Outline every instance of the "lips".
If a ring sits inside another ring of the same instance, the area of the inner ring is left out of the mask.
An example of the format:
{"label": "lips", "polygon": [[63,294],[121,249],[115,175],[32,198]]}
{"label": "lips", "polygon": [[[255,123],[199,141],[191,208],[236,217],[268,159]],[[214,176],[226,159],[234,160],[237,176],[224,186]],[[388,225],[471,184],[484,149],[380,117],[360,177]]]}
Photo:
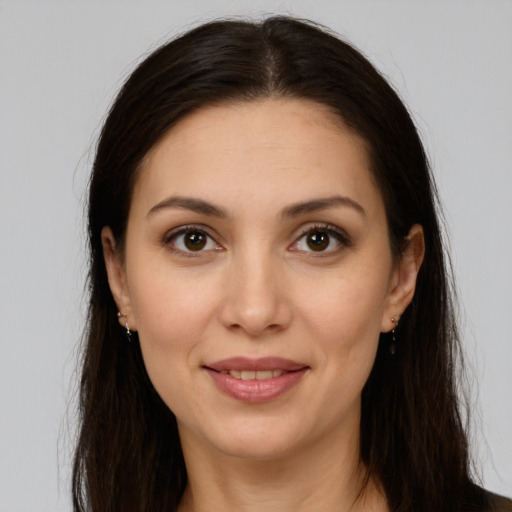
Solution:
{"label": "lips", "polygon": [[267,357],[254,359],[243,357],[235,357],[208,364],[207,363],[206,367],[219,372],[224,371],[238,370],[239,371],[266,371],[271,370],[296,371],[308,366],[307,365],[287,359],[276,357]]}
{"label": "lips", "polygon": [[242,357],[237,357],[215,362],[204,366],[219,390],[237,400],[250,403],[260,403],[276,399],[297,385],[309,368],[307,365],[290,360],[276,357],[270,357],[254,359]]}

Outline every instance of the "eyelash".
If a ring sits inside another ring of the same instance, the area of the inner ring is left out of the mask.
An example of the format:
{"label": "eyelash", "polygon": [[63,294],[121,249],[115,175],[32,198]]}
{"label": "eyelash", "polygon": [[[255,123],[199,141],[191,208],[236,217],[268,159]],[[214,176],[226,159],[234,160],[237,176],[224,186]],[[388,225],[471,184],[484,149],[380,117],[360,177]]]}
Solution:
{"label": "eyelash", "polygon": [[317,232],[324,233],[338,242],[339,246],[334,249],[326,251],[303,251],[311,254],[309,255],[312,257],[325,257],[339,253],[343,248],[352,247],[352,242],[345,232],[333,225],[320,223],[306,228],[292,245],[296,245],[308,235]]}
{"label": "eyelash", "polygon": [[214,250],[219,250],[222,248],[207,231],[204,227],[195,225],[185,225],[167,234],[162,241],[162,245],[168,246],[171,251],[185,257],[199,257],[204,251],[202,249],[197,251],[178,249],[180,248],[175,247],[176,240],[181,236],[191,233],[196,233],[201,234],[206,237],[206,244],[212,241],[216,246]]}
{"label": "eyelash", "polygon": [[[295,246],[308,235],[316,232],[321,233],[325,233],[328,237],[333,238],[338,242],[339,247],[326,251],[311,251],[295,249],[290,250],[308,253],[313,257],[324,257],[335,254],[344,248],[352,246],[352,242],[345,232],[333,225],[329,224],[317,224],[312,226],[308,226],[291,245],[290,247]],[[222,248],[208,232],[203,226],[191,225],[185,225],[167,234],[162,241],[162,245],[169,247],[171,251],[185,257],[197,257],[205,252],[202,247],[199,251],[185,250],[175,247],[176,240],[181,236],[191,233],[196,233],[201,234],[207,238],[205,245],[212,241],[215,245],[215,250],[221,250]],[[207,249],[208,252],[213,249]]]}

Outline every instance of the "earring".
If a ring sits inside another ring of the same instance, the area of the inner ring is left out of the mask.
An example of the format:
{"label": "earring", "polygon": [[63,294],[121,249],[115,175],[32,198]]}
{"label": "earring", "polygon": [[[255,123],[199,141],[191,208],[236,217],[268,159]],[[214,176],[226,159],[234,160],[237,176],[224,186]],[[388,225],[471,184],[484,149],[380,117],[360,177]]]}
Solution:
{"label": "earring", "polygon": [[398,325],[398,320],[395,320],[395,318],[391,318],[391,321],[394,326],[391,332],[392,336],[392,338],[391,343],[389,347],[389,351],[390,355],[394,357],[396,354],[397,348],[397,344],[395,334],[395,330]]}
{"label": "earring", "polygon": [[[130,344],[133,340],[134,335],[132,331],[130,331],[129,325],[127,321],[126,320],[125,326],[125,330],[126,328],[125,335],[126,339]],[[122,314],[119,310],[117,313],[117,318],[126,318],[126,315]]]}
{"label": "earring", "polygon": [[128,323],[127,321],[125,325],[126,329],[125,335],[128,342],[129,343],[131,343],[133,340],[133,334],[130,330]]}

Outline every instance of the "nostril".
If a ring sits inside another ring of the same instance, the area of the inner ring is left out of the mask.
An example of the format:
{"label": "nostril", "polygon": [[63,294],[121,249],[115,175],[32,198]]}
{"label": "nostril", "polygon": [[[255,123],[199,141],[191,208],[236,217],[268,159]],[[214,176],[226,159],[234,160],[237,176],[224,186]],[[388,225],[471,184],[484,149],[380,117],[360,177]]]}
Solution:
{"label": "nostril", "polygon": [[220,319],[223,325],[231,331],[243,331],[252,338],[265,334],[277,332],[288,326],[291,318],[291,313],[281,288],[277,287],[275,282],[266,275],[265,280],[262,275],[258,277],[253,275],[245,278],[235,279],[228,285],[224,301],[219,309]]}

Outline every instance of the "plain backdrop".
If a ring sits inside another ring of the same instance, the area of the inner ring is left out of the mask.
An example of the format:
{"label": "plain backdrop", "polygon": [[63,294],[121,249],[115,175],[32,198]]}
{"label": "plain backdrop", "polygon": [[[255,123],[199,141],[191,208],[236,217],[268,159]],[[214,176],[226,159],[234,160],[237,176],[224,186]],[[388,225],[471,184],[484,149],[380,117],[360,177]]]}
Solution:
{"label": "plain backdrop", "polygon": [[86,275],[83,223],[84,192],[98,130],[115,92],[142,55],[176,33],[218,16],[243,14],[258,17],[270,12],[292,14],[325,23],[359,47],[397,88],[413,114],[429,152],[443,199],[460,299],[460,313],[467,356],[473,370],[475,426],[473,444],[487,488],[512,496],[512,199],[512,0],[392,1],[335,0],[295,1],[234,0],[196,1],[4,1],[0,2],[0,512],[70,511],[69,472],[74,431],[76,346],[80,337],[84,312],[83,288]]}

